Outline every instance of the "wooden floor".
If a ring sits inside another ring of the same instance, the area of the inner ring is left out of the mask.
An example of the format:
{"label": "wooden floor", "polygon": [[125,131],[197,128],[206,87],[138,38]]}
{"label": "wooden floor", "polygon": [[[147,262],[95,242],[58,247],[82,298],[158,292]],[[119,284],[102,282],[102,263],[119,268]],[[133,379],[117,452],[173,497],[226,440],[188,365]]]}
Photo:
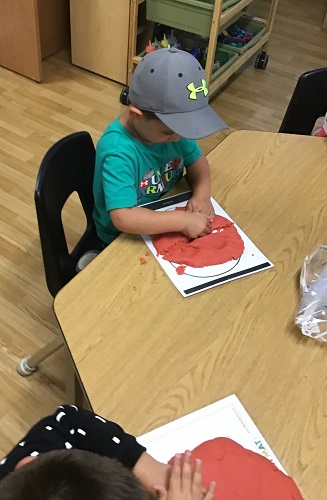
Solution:
{"label": "wooden floor", "polygon": [[[73,66],[69,62],[69,53],[65,50],[44,61],[44,83],[38,84],[0,67],[0,378],[0,456],[6,453],[36,420],[64,401],[64,352],[60,350],[40,366],[38,372],[28,378],[22,378],[16,372],[16,366],[20,358],[35,351],[60,333],[52,310],[52,300],[45,285],[33,197],[36,176],[41,159],[49,147],[62,136],[80,130],[88,130],[96,142],[106,125],[124,109],[119,103],[120,85]],[[327,32],[321,31],[326,9],[326,0],[280,0],[273,34],[269,47],[270,60],[266,71],[255,70],[251,64],[231,80],[212,101],[213,106],[230,126],[237,129],[251,129],[277,131],[298,76],[306,70],[327,65]],[[65,211],[68,239],[73,242],[82,230],[84,222],[73,200]],[[223,133],[199,142],[206,153],[223,138]],[[320,498],[327,498],[327,488]]]}

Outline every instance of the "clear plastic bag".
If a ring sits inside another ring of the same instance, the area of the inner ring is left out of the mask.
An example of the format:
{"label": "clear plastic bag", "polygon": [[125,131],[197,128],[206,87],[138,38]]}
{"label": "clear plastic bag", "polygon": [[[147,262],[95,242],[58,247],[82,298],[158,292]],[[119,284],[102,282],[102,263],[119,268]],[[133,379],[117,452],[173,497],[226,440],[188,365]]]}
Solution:
{"label": "clear plastic bag", "polygon": [[301,330],[303,334],[319,340],[327,342],[327,246],[321,245],[305,258],[301,273],[300,282],[302,297],[295,318],[295,323]]}

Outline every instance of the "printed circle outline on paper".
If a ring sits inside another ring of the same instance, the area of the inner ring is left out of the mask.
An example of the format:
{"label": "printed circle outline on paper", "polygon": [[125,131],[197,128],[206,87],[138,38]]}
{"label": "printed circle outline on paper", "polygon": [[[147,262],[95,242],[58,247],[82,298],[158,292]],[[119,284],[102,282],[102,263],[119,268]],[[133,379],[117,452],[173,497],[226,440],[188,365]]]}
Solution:
{"label": "printed circle outline on paper", "polygon": [[[175,270],[179,267],[185,267],[185,272],[180,276],[186,276],[203,279],[210,278],[215,278],[223,275],[228,273],[234,269],[238,265],[240,261],[242,256],[236,261],[232,260],[227,262],[223,264],[219,264],[212,266],[205,266],[201,268],[194,268],[190,266],[181,264],[174,263],[170,261],[166,261],[173,266]],[[204,270],[205,268],[209,268],[212,270],[209,272],[216,272],[212,268],[220,268],[220,271],[217,269],[217,273],[213,274],[206,275],[192,274],[189,272],[193,272],[197,273],[197,270]],[[172,211],[176,209],[176,206],[173,208],[167,207],[164,211]],[[186,207],[186,205],[177,205],[179,207]],[[221,268],[223,266],[227,267],[227,269],[223,270]],[[192,271],[188,271],[189,268]]]}
{"label": "printed circle outline on paper", "polygon": [[[185,267],[185,272],[180,276],[188,276],[196,278],[213,278],[221,276],[228,273],[234,269],[239,263],[241,259],[241,257],[236,261],[232,260],[227,262],[223,264],[219,264],[212,266],[205,266],[201,268],[194,268],[190,266],[181,264],[177,264],[167,260],[175,269],[175,270],[179,267]],[[206,275],[202,274],[190,274],[189,268],[193,272],[197,272],[197,270],[202,271],[207,268],[209,272],[216,272],[212,268],[220,268],[223,266],[229,267],[223,271],[217,272],[217,274],[210,274]],[[209,271],[210,267],[212,271]]]}

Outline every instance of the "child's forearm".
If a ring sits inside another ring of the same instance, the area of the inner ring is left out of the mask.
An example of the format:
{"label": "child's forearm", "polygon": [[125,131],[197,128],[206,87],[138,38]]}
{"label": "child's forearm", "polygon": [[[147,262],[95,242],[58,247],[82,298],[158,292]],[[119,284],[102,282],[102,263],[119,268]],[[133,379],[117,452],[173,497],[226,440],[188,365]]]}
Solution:
{"label": "child's forearm", "polygon": [[181,211],[158,212],[142,207],[135,207],[129,208],[111,210],[110,215],[113,223],[117,229],[123,232],[135,234],[156,234],[170,232],[183,232],[185,224],[185,213]]}
{"label": "child's forearm", "polygon": [[158,212],[142,207],[127,208],[112,210],[110,214],[113,223],[118,230],[133,234],[154,234],[174,232],[182,232],[191,239],[211,233],[211,225],[209,221],[209,217],[202,213],[190,213],[191,211],[177,211]]}

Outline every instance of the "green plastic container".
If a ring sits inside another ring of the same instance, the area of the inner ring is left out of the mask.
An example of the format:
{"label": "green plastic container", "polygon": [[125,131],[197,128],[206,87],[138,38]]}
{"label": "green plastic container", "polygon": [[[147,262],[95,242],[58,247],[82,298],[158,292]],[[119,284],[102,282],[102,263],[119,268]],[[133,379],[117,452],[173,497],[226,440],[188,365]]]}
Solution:
{"label": "green plastic container", "polygon": [[208,38],[200,37],[202,36],[194,35],[193,33],[183,32],[176,30],[178,31],[174,31],[174,36],[175,34],[179,42],[182,46],[184,50],[189,51],[194,47],[200,47],[202,51],[206,51],[205,50],[208,44]]}
{"label": "green plastic container", "polygon": [[224,72],[239,56],[240,55],[236,53],[228,50],[224,48],[219,48],[216,50],[215,59],[215,64],[218,60],[220,62],[220,66],[217,70],[213,69],[211,79],[212,82],[214,80]]}
{"label": "green plastic container", "polygon": [[229,51],[235,52],[239,54],[242,54],[248,50],[248,49],[256,44],[267,30],[267,26],[261,22],[249,16],[243,15],[241,17],[232,23],[232,25],[236,24],[238,26],[242,29],[248,32],[251,32],[253,36],[250,42],[242,47],[236,47],[226,44],[218,42],[217,47],[223,48]]}
{"label": "green plastic container", "polygon": [[[211,81],[215,79],[225,71],[240,55],[230,50],[224,47],[225,48],[217,48],[215,54],[214,62],[217,63],[219,60],[220,67],[216,69],[213,66]],[[206,48],[208,43],[208,39],[201,37],[195,35],[190,33],[176,31],[176,35],[179,41],[182,45],[184,49],[188,51],[194,47],[200,47],[203,52]]]}
{"label": "green plastic container", "polygon": [[222,11],[226,10],[229,7],[233,5],[238,3],[241,0],[224,0],[223,2]]}
{"label": "green plastic container", "polygon": [[[160,23],[204,36],[209,36],[211,27],[214,4],[215,0],[147,0],[146,5],[146,16],[148,20]],[[223,3],[223,10],[238,2],[240,0],[225,0]]]}

